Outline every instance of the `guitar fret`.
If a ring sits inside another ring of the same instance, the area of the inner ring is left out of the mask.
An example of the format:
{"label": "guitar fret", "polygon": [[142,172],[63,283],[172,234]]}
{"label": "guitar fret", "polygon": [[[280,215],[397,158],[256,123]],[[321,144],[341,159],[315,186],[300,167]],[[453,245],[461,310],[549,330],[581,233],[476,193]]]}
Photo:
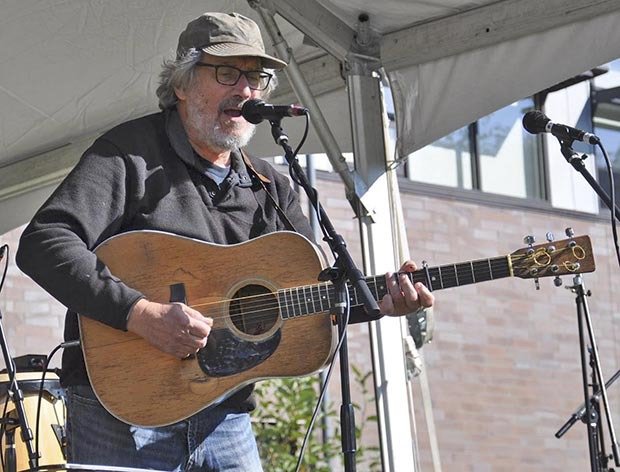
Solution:
{"label": "guitar fret", "polygon": [[456,278],[456,272],[454,266],[441,266],[439,268],[441,275],[443,283],[442,284],[442,288],[446,288],[453,287],[458,285],[458,281]]}
{"label": "guitar fret", "polygon": [[306,292],[306,287],[308,286],[303,286],[302,289],[304,297],[305,311],[304,315],[305,314],[307,314],[311,313],[310,306],[309,308],[308,301],[308,296]]}
{"label": "guitar fret", "polygon": [[296,288],[298,300],[299,307],[299,311],[298,315],[301,316],[305,315],[306,312],[305,309],[303,286],[301,286]]}
{"label": "guitar fret", "polygon": [[299,294],[299,287],[295,287],[295,302],[298,308],[298,315],[302,315],[303,313],[302,305],[301,304],[301,300]]}
{"label": "guitar fret", "polygon": [[[323,287],[323,293],[321,296],[321,311],[326,311],[332,306],[329,302],[329,287],[325,281],[321,284]],[[325,306],[323,306],[323,300],[325,300]],[[319,287],[319,291],[320,293],[320,289]]]}
{"label": "guitar fret", "polygon": [[492,276],[490,266],[490,262],[487,258],[486,260],[473,261],[472,266],[475,273],[475,281],[479,282],[492,280]]}
{"label": "guitar fret", "polygon": [[506,257],[498,257],[491,260],[495,263],[495,272],[496,278],[501,278],[510,276],[510,272],[508,262]]}
{"label": "guitar fret", "polygon": [[474,272],[473,262],[471,261],[469,262],[470,268],[470,270],[472,275],[472,279],[473,283],[476,283],[475,270]]}
{"label": "guitar fret", "polygon": [[310,287],[310,293],[312,304],[312,311],[313,313],[317,313],[318,311],[316,308],[315,301],[314,288],[315,286],[313,285],[311,286]]}
{"label": "guitar fret", "polygon": [[487,259],[489,270],[490,279],[493,280],[493,273],[491,265],[491,260],[489,259]]}
{"label": "guitar fret", "polygon": [[474,282],[474,278],[471,269],[471,262],[467,263],[458,264],[456,267],[458,278],[459,285],[465,285],[470,284]]}
{"label": "guitar fret", "polygon": [[282,319],[287,319],[287,315],[284,312],[285,308],[285,304],[282,301],[284,294],[282,290],[277,291],[277,296],[278,310]]}
{"label": "guitar fret", "polygon": [[284,302],[281,304],[282,308],[279,313],[282,313],[282,318],[286,320],[290,318],[289,305],[288,298],[287,294],[289,290],[285,289],[280,291],[280,295],[282,296],[278,297]]}
{"label": "guitar fret", "polygon": [[381,300],[386,293],[387,293],[387,289],[385,283],[385,277],[376,277],[375,280],[375,289],[377,296],[377,301]]}
{"label": "guitar fret", "polygon": [[[433,290],[439,289],[443,289],[444,288],[442,276],[440,268],[436,267],[434,268],[428,268],[428,270],[431,286],[430,288]],[[436,285],[435,282],[439,282],[439,285]]]}
{"label": "guitar fret", "polygon": [[287,304],[289,308],[289,318],[294,318],[296,315],[296,311],[294,305],[294,293],[292,288],[288,290],[288,304]]}
{"label": "guitar fret", "polygon": [[285,303],[287,311],[287,318],[290,318],[289,319],[294,317],[294,312],[292,304],[292,290],[290,289],[286,289],[285,294]]}
{"label": "guitar fret", "polygon": [[374,288],[374,297],[376,301],[379,301],[380,299],[377,288],[377,277],[375,277],[367,281],[367,283],[371,292],[372,292]]}
{"label": "guitar fret", "polygon": [[333,302],[332,291],[332,287],[330,283],[325,282],[326,299],[327,303],[327,309],[331,309]]}

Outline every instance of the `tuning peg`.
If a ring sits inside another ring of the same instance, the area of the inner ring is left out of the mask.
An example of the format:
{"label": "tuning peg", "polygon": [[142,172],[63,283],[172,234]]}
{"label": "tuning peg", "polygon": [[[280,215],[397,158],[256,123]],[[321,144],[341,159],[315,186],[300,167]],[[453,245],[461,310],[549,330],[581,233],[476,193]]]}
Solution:
{"label": "tuning peg", "polygon": [[557,275],[554,279],[554,284],[557,288],[558,287],[562,286],[563,283],[561,278],[558,276]]}
{"label": "tuning peg", "polygon": [[526,235],[523,239],[524,243],[529,245],[529,249],[527,250],[527,254],[530,255],[534,253],[533,244],[535,241],[535,237],[532,235]]}
{"label": "tuning peg", "polygon": [[[554,234],[551,232],[547,232],[546,235],[546,240],[550,243],[552,243],[554,240]],[[556,247],[552,244],[550,244],[547,249],[550,253],[553,253],[556,249]]]}
{"label": "tuning peg", "polygon": [[572,238],[574,235],[575,234],[573,229],[571,228],[573,227],[567,227],[565,230],[565,234],[570,238]]}

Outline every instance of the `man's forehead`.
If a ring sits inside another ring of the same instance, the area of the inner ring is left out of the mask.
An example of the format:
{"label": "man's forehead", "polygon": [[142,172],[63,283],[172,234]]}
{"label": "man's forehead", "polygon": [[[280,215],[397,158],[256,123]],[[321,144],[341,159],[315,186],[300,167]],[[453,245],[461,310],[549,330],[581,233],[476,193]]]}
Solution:
{"label": "man's forehead", "polygon": [[261,68],[261,62],[260,58],[255,57],[251,56],[233,56],[221,57],[203,53],[202,61],[217,65],[229,65],[244,69],[257,69]]}

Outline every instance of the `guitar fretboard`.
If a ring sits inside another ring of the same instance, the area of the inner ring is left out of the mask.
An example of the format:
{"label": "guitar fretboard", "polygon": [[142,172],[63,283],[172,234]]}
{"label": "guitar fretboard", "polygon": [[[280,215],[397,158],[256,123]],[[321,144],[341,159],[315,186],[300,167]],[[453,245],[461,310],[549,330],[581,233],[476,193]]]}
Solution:
{"label": "guitar fretboard", "polygon": [[[484,259],[417,270],[407,275],[413,283],[421,282],[433,291],[504,278],[512,276],[511,265],[509,255],[488,259]],[[317,284],[283,289],[277,291],[278,301],[281,309],[282,319],[288,319],[328,311],[334,306],[336,298],[335,287],[329,281]],[[372,294],[377,301],[381,300],[387,292],[385,275],[368,277],[365,279]],[[357,289],[349,284],[348,289],[350,306],[356,306],[361,305]]]}

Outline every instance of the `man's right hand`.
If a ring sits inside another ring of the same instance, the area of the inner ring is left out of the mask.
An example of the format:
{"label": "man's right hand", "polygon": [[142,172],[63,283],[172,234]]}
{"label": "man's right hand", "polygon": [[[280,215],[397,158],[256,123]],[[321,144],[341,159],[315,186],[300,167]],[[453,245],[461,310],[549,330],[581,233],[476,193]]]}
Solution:
{"label": "man's right hand", "polygon": [[199,312],[182,303],[163,304],[141,299],[133,307],[128,317],[127,330],[140,336],[155,347],[162,351],[182,359],[196,353],[198,349],[205,347],[213,323],[212,319],[204,316]]}

